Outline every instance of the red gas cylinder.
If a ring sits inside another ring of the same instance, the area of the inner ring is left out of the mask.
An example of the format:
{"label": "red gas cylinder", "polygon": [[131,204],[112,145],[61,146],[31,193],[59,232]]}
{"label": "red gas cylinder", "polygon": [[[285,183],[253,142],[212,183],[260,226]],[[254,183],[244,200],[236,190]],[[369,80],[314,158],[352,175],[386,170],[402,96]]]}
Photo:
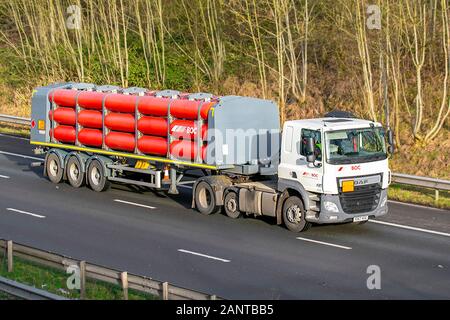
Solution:
{"label": "red gas cylinder", "polygon": [[54,130],[50,130],[50,137],[53,133],[54,138],[58,141],[61,142],[70,143],[74,143],[75,141],[76,134],[75,127],[71,126],[59,125]]}
{"label": "red gas cylinder", "polygon": [[138,141],[138,148],[142,153],[156,155],[165,156],[167,153],[167,140],[166,138],[150,136],[142,136]]}
{"label": "red gas cylinder", "polygon": [[128,151],[134,151],[135,145],[135,138],[133,134],[120,132],[111,132],[106,135],[105,140],[106,145],[110,148],[115,150]]}
{"label": "red gas cylinder", "polygon": [[[197,125],[194,120],[175,120],[170,124],[171,132],[172,136],[178,139],[186,139],[193,140],[197,138],[198,134]],[[207,127],[206,123],[202,125],[201,135],[203,140],[206,140]]]}
{"label": "red gas cylinder", "polygon": [[138,121],[138,129],[141,133],[149,135],[163,136],[163,137],[167,136],[167,120],[164,118],[159,117],[143,116]]}
{"label": "red gas cylinder", "polygon": [[98,147],[102,146],[102,131],[97,129],[84,128],[79,131],[78,136],[78,141],[82,144],[88,146],[93,146]]}
{"label": "red gas cylinder", "polygon": [[105,106],[108,110],[116,112],[134,113],[135,112],[137,96],[120,94],[112,94],[107,96],[105,102]]}
{"label": "red gas cylinder", "polygon": [[49,112],[49,119],[52,120],[52,112],[53,114],[53,120],[59,124],[71,125],[75,125],[75,110],[72,108],[64,107],[60,107],[52,111],[51,109]]}
{"label": "red gas cylinder", "polygon": [[78,122],[81,126],[85,127],[94,128],[102,128],[102,114],[100,111],[92,110],[81,110],[78,114]]}
{"label": "red gas cylinder", "polygon": [[201,103],[200,115],[202,119],[207,119],[209,110],[216,102],[208,102],[194,101],[182,99],[173,100],[170,105],[170,112],[173,117],[183,119],[198,119],[198,109]]}
{"label": "red gas cylinder", "polygon": [[135,119],[134,115],[130,114],[122,113],[109,113],[105,118],[105,126],[112,130],[119,131],[127,132],[131,132],[134,133],[135,129]]}
{"label": "red gas cylinder", "polygon": [[168,105],[171,100],[172,99],[164,98],[159,98],[151,96],[144,96],[139,99],[138,104],[138,111],[146,115],[161,116],[167,116]]}
{"label": "red gas cylinder", "polygon": [[107,93],[98,92],[84,91],[79,94],[78,99],[78,105],[83,108],[91,109],[100,110],[102,109],[102,105],[103,99],[106,94]]}
{"label": "red gas cylinder", "polygon": [[[179,159],[191,160],[191,161],[196,159],[197,155],[198,148],[197,147],[197,142],[193,141],[185,140],[176,140],[178,141],[173,141],[170,145],[170,151],[171,155]],[[204,144],[201,148],[201,158],[204,160],[206,157],[206,147]]]}
{"label": "red gas cylinder", "polygon": [[75,107],[76,103],[76,95],[77,95],[79,91],[75,90],[65,89],[56,89],[49,94],[49,102],[53,102],[59,106],[66,107]]}

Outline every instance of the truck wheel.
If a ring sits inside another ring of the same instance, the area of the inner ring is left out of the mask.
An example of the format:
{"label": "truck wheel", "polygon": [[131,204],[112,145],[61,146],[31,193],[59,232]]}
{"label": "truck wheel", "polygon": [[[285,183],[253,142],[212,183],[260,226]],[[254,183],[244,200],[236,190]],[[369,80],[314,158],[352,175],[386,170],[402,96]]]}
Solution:
{"label": "truck wheel", "polygon": [[68,161],[66,167],[67,178],[71,186],[78,188],[84,185],[85,181],[85,176],[83,172],[82,171],[82,167],[79,159],[75,156],[71,156]]}
{"label": "truck wheel", "polygon": [[239,211],[239,207],[238,196],[235,192],[231,191],[225,195],[224,201],[224,205],[225,213],[226,213],[228,217],[235,219],[239,218],[241,216],[241,212]]}
{"label": "truck wheel", "polygon": [[50,181],[56,184],[60,183],[62,180],[64,171],[62,167],[61,166],[61,162],[58,156],[54,153],[50,153],[47,157],[46,162],[46,172],[48,177]]}
{"label": "truck wheel", "polygon": [[88,175],[87,173],[88,181],[90,186],[93,190],[98,192],[102,192],[108,189],[110,185],[110,183],[105,174],[104,171],[102,164],[97,160],[93,160],[90,164],[88,170]]}
{"label": "truck wheel", "polygon": [[305,220],[305,212],[302,200],[296,196],[290,196],[285,202],[283,208],[283,219],[284,223],[289,230],[293,232],[300,232],[305,231],[310,228],[311,224]]}
{"label": "truck wheel", "polygon": [[202,181],[195,187],[195,201],[196,207],[200,213],[207,215],[218,212],[221,209],[216,204],[214,193],[212,188],[206,181]]}

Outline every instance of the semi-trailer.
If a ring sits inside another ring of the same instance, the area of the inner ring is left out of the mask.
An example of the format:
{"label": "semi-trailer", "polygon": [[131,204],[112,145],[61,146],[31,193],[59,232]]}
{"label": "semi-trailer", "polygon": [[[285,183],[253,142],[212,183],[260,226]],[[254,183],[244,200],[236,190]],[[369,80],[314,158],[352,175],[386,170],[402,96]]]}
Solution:
{"label": "semi-trailer", "polygon": [[[184,177],[190,173],[202,172],[192,185],[192,207],[207,215],[221,211],[232,218],[248,215],[273,217],[277,224],[283,224],[290,230],[296,232],[306,231],[313,223],[323,224],[351,222],[364,223],[367,219],[387,214],[387,189],[392,177],[388,165],[388,149],[392,147],[392,136],[389,130],[387,136],[381,124],[373,121],[358,119],[345,113],[339,112],[320,118],[285,121],[281,131],[278,107],[273,101],[242,96],[217,96],[206,93],[187,93],[174,90],[153,91],[143,88],[121,88],[117,86],[82,83],[58,83],[34,89],[32,100],[31,144],[35,146],[35,154],[45,154],[44,173],[54,184],[66,180],[74,187],[88,186],[98,192],[105,191],[112,182],[139,185],[177,194]],[[390,147],[386,147],[386,135]]]}

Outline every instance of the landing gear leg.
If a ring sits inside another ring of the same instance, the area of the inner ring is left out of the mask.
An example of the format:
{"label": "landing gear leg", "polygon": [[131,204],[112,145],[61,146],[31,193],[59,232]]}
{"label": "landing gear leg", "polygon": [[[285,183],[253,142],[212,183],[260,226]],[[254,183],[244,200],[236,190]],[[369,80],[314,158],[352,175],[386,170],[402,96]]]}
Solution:
{"label": "landing gear leg", "polygon": [[177,188],[177,173],[175,169],[174,168],[170,168],[170,185],[168,193],[171,194],[179,194],[179,192]]}

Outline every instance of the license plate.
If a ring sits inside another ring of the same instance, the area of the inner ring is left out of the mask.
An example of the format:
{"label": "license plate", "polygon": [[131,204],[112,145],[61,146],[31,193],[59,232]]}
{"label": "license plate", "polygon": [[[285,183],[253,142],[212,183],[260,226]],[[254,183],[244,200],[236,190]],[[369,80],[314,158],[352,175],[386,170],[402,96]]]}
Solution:
{"label": "license plate", "polygon": [[359,222],[366,221],[368,220],[368,216],[358,216],[360,217],[355,217],[353,218],[353,222]]}

